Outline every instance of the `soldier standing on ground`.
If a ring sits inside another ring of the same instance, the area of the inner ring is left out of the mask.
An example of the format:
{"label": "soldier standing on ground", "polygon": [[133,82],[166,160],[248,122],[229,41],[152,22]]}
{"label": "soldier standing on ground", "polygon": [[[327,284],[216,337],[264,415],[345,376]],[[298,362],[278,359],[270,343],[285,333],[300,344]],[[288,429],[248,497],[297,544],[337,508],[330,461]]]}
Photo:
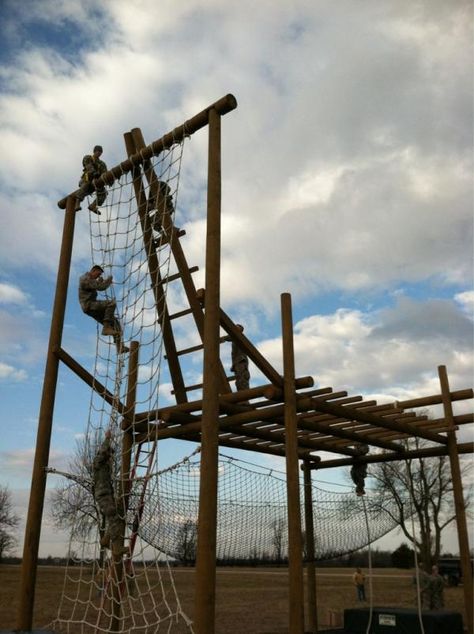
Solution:
{"label": "soldier standing on ground", "polygon": [[102,334],[105,336],[113,336],[119,354],[128,352],[128,348],[122,343],[121,326],[119,321],[115,316],[116,301],[112,300],[97,300],[97,291],[101,291],[106,290],[112,283],[113,279],[111,275],[103,280],[102,276],[103,270],[99,265],[94,265],[89,272],[82,275],[79,280],[79,302],[84,313],[90,316],[103,325]]}
{"label": "soldier standing on ground", "polygon": [[[234,372],[236,381],[235,379],[236,390],[240,391],[248,389],[249,387],[250,374],[248,368],[248,358],[245,352],[232,340],[232,349],[231,353],[232,365],[230,369]],[[236,326],[242,333],[244,331],[244,327],[237,323]]]}
{"label": "soldier standing on ground", "polygon": [[102,146],[96,145],[93,150],[92,155],[85,155],[82,161],[83,169],[83,173],[79,182],[79,189],[76,196],[78,202],[76,209],[80,209],[80,203],[86,196],[91,194],[96,191],[96,200],[88,206],[89,210],[100,215],[100,211],[98,211],[98,207],[102,205],[107,197],[107,193],[104,186],[102,186],[96,190],[93,183],[94,179],[98,178],[107,171],[106,164],[100,158],[103,151]]}
{"label": "soldier standing on ground", "polygon": [[357,597],[358,601],[366,601],[365,588],[365,575],[362,573],[361,568],[357,568],[355,573],[353,575],[353,582],[356,588],[357,592]]}
{"label": "soldier standing on ground", "polygon": [[444,592],[445,582],[442,576],[440,575],[439,570],[437,565],[432,565],[432,573],[429,579],[430,603],[430,609],[435,610],[444,609]]}
{"label": "soldier standing on ground", "polygon": [[[351,468],[350,474],[353,481],[356,486],[356,496],[363,496],[365,493],[365,479],[367,476],[367,463],[355,463]],[[355,447],[356,455],[361,456],[365,455],[369,452],[369,448],[367,444],[362,443],[358,443]]]}
{"label": "soldier standing on ground", "polygon": [[112,476],[113,455],[114,451],[111,445],[111,432],[108,431],[93,461],[93,485],[94,497],[100,512],[105,519],[106,525],[104,534],[100,541],[101,546],[110,548],[115,556],[121,556],[129,551],[123,544],[125,526],[125,522],[120,516],[119,509],[115,500]]}

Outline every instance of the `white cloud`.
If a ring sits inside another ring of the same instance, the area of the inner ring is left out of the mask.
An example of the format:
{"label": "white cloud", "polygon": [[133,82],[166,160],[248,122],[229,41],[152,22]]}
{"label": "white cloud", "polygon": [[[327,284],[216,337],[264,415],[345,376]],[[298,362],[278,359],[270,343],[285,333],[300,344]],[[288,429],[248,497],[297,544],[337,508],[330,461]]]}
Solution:
{"label": "white cloud", "polygon": [[7,364],[0,362],[0,381],[4,380],[23,381],[27,379],[27,374],[25,370],[16,368]]}
{"label": "white cloud", "polygon": [[0,283],[0,304],[19,304],[21,305],[27,303],[27,297],[23,291],[17,287],[13,285],[6,283]]}

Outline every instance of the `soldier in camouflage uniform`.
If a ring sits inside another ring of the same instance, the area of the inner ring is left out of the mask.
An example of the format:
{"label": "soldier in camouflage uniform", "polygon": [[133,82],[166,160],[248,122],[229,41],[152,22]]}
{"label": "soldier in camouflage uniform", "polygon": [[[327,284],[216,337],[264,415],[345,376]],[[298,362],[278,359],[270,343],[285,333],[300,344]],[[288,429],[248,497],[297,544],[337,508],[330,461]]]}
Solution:
{"label": "soldier in camouflage uniform", "polygon": [[[350,474],[353,481],[356,486],[356,492],[357,496],[361,496],[365,494],[365,479],[367,476],[367,463],[355,463],[351,468]],[[369,451],[369,446],[363,443],[358,443],[355,447],[358,456],[366,455]]]}
{"label": "soldier in camouflage uniform", "polygon": [[[418,585],[417,582],[417,575],[415,574],[413,578],[413,583],[420,594],[421,610],[431,610],[431,595],[430,582],[431,578],[428,572],[421,569],[418,572]],[[418,598],[416,594],[415,599],[415,603],[418,604]]]}
{"label": "soldier in camouflage uniform", "polygon": [[[234,372],[236,378],[235,383],[237,391],[245,390],[249,388],[250,374],[248,368],[248,358],[244,351],[240,349],[238,345],[233,340],[231,353],[232,365],[230,369]],[[236,326],[242,333],[244,331],[244,327],[237,323]]]}
{"label": "soldier in camouflage uniform", "polygon": [[89,210],[100,215],[100,211],[98,211],[98,206],[102,205],[106,199],[107,193],[104,186],[102,186],[96,190],[92,182],[107,171],[106,163],[99,159],[103,151],[102,146],[96,145],[93,150],[93,154],[84,156],[82,161],[83,169],[83,173],[79,182],[79,189],[76,195],[78,201],[76,209],[80,209],[79,203],[88,195],[96,191],[96,200],[88,206]]}
{"label": "soldier in camouflage uniform", "polygon": [[174,207],[171,193],[171,189],[167,183],[163,181],[158,181],[152,185],[150,192],[147,209],[149,215],[152,223],[152,227],[154,231],[160,232],[162,227],[163,214],[167,211],[171,219],[174,212]]}
{"label": "soldier in camouflage uniform", "polygon": [[439,573],[438,566],[434,565],[432,568],[432,573],[429,579],[430,608],[432,610],[438,610],[444,608],[444,592],[445,582],[443,578]]}
{"label": "soldier in camouflage uniform", "polygon": [[97,300],[97,291],[106,290],[112,283],[112,276],[102,279],[103,268],[95,264],[89,272],[82,275],[79,280],[79,302],[84,313],[90,316],[103,325],[102,334],[105,336],[113,336],[119,354],[128,352],[128,348],[122,343],[121,330],[121,326],[119,321],[115,316],[116,301],[112,300]]}
{"label": "soldier in camouflage uniform", "polygon": [[100,541],[102,546],[110,548],[114,555],[120,556],[128,552],[127,548],[123,546],[123,542],[125,526],[125,522],[120,516],[119,509],[115,500],[112,478],[112,469],[114,449],[111,446],[111,436],[110,431],[106,433],[105,438],[94,459],[93,464],[93,485],[94,497],[101,514],[104,516],[106,524],[106,531]]}

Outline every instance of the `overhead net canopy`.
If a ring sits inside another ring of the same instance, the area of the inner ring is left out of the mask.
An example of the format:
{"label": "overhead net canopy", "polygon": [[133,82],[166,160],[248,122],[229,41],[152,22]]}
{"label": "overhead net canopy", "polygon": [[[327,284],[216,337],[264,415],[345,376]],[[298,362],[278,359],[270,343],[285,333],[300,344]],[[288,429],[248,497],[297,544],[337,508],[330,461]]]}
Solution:
{"label": "overhead net canopy", "polygon": [[[219,459],[219,481],[216,555],[220,563],[271,563],[285,560],[288,556],[287,527],[287,494],[285,473],[249,463],[220,454]],[[185,564],[193,563],[195,558],[199,494],[200,456],[195,455],[154,476],[148,487],[148,499],[139,532],[143,539],[171,557]],[[352,488],[339,492],[326,490],[313,484],[312,489],[316,560],[326,560],[358,550],[383,536],[398,525],[393,518],[395,509],[390,507],[390,502],[385,502],[385,510],[380,512],[380,505],[371,505],[370,496],[365,506],[361,498],[355,496]],[[370,537],[366,528],[366,511],[370,524]],[[303,485],[301,485],[300,500],[304,499]],[[304,526],[304,512],[302,507],[301,514]]]}

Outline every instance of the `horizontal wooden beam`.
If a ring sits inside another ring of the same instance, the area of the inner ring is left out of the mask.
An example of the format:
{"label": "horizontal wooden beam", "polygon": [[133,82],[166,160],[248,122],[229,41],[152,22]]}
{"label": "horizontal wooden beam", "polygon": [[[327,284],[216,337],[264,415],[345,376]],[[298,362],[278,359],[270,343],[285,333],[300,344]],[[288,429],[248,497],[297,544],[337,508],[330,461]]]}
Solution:
{"label": "horizontal wooden beam", "polygon": [[[156,420],[165,420],[169,412],[174,411],[192,412],[202,410],[202,398],[194,401],[143,412],[137,412],[135,416],[135,421]],[[263,396],[264,392],[268,384],[244,390],[220,395],[220,401],[232,403],[242,401],[244,401]],[[296,389],[311,388],[314,384],[313,377],[307,376],[305,377],[300,377],[295,380],[295,385]],[[331,391],[331,388],[324,388],[320,391]]]}
{"label": "horizontal wooden beam", "polygon": [[447,439],[441,435],[418,429],[415,425],[406,423],[389,420],[381,416],[377,416],[357,409],[353,407],[336,405],[323,402],[317,402],[315,398],[314,409],[340,417],[345,417],[350,420],[355,420],[371,424],[375,427],[380,427],[424,438],[433,442],[445,445],[447,444]]}
{"label": "horizontal wooden beam", "polygon": [[[111,185],[124,174],[129,172],[135,167],[154,156],[158,155],[163,151],[182,141],[185,137],[194,133],[208,124],[209,116],[209,112],[212,108],[220,115],[224,115],[237,108],[237,101],[233,95],[228,94],[223,97],[203,110],[199,113],[159,139],[146,146],[122,162],[103,174],[100,178],[94,180],[94,187],[102,187],[105,185]],[[59,208],[65,209],[66,203],[68,196],[58,201]],[[68,195],[73,196],[77,196],[77,190]]]}
{"label": "horizontal wooden beam", "polygon": [[[363,456],[353,459],[340,459],[321,461],[318,465],[310,468],[324,469],[349,466],[356,464],[363,463],[368,464],[384,462],[389,462],[419,458],[435,457],[448,455],[448,451],[447,447],[435,447],[409,451],[405,451],[401,456],[399,453],[385,454],[379,454]],[[461,454],[474,453],[474,442],[462,443],[457,445],[458,452]]]}
{"label": "horizontal wooden beam", "polygon": [[[442,404],[442,394],[437,394],[423,397],[402,401],[397,401],[393,404],[398,407],[405,409],[423,407],[438,404]],[[474,398],[474,392],[471,388],[462,390],[450,392],[450,400],[452,401],[465,400]]]}
{"label": "horizontal wooden beam", "polygon": [[126,417],[126,409],[119,399],[118,399],[92,375],[63,349],[59,348],[56,352],[56,354],[61,361],[80,378],[88,385],[108,403],[116,409],[122,416]]}

